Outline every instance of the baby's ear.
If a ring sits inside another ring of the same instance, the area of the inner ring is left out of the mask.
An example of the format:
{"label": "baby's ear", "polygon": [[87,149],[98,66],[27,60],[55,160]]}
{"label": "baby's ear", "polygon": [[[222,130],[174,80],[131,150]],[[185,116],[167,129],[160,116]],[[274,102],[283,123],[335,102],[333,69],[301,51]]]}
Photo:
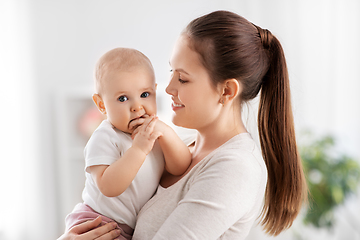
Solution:
{"label": "baby's ear", "polygon": [[92,97],[93,100],[99,110],[102,114],[106,114],[106,111],[104,103],[100,95],[98,94],[94,94]]}
{"label": "baby's ear", "polygon": [[155,90],[157,90],[157,83],[155,83]]}

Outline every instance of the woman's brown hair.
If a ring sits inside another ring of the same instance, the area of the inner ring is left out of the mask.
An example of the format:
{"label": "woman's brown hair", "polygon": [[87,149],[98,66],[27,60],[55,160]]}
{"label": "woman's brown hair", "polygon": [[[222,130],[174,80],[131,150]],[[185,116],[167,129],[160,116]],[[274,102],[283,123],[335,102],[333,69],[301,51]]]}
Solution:
{"label": "woman's brown hair", "polygon": [[271,235],[277,235],[282,231],[290,227],[301,209],[302,202],[307,198],[307,188],[300,157],[297,149],[292,111],[288,72],[283,50],[279,41],[270,31],[261,28],[251,23],[242,17],[234,13],[226,11],[216,11],[198,18],[189,23],[184,32],[190,39],[190,47],[200,54],[202,63],[208,71],[215,87],[219,83],[228,79],[236,79],[240,81],[243,89],[239,97],[241,104],[254,98],[260,93],[260,99],[258,115],[258,126],[263,157],[267,166],[268,174],[268,179],[265,196],[265,202],[261,216],[265,231]]}

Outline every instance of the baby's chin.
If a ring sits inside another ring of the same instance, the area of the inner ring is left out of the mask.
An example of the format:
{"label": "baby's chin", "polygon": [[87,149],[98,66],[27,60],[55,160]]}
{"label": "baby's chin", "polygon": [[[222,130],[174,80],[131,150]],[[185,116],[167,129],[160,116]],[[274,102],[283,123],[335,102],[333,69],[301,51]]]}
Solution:
{"label": "baby's chin", "polygon": [[126,130],[120,130],[123,132],[130,135],[135,131],[133,130],[128,129]]}
{"label": "baby's chin", "polygon": [[133,129],[129,129],[128,125],[126,128],[123,126],[117,126],[111,123],[114,129],[115,128],[117,130],[118,130],[131,135],[133,133],[134,129],[132,130]]}

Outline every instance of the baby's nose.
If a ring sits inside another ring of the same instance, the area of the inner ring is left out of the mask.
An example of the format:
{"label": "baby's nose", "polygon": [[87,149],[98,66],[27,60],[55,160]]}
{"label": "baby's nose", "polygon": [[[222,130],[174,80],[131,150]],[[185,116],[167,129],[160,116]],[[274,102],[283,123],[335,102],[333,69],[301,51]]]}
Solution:
{"label": "baby's nose", "polygon": [[134,103],[132,107],[131,106],[131,111],[134,112],[135,112],[139,111],[143,109],[143,106],[142,105],[138,103]]}

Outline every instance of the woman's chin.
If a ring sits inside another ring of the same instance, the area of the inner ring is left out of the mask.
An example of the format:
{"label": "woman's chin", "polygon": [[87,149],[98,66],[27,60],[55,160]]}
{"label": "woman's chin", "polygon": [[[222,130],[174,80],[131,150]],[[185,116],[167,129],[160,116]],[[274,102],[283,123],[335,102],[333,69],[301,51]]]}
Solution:
{"label": "woman's chin", "polygon": [[189,121],[183,121],[185,120],[178,117],[175,114],[172,119],[172,123],[176,126],[179,127],[192,129],[193,127],[187,122]]}
{"label": "woman's chin", "polygon": [[176,126],[180,127],[184,127],[182,123],[184,122],[180,120],[179,117],[178,117],[174,114],[172,118],[172,123]]}

